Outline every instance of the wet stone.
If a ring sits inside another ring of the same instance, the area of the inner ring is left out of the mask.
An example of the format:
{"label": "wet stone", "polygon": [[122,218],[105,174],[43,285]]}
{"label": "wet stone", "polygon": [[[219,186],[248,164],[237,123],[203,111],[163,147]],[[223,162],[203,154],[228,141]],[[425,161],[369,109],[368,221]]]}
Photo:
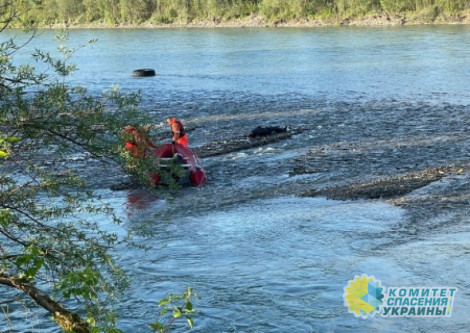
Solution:
{"label": "wet stone", "polygon": [[355,199],[383,199],[403,196],[415,190],[423,187],[441,179],[460,169],[460,167],[450,166],[442,166],[440,167],[427,169],[395,176],[386,177],[367,182],[355,183],[344,186],[329,187],[321,189],[310,189],[298,195],[301,197],[314,197],[323,196],[332,199],[342,200]]}

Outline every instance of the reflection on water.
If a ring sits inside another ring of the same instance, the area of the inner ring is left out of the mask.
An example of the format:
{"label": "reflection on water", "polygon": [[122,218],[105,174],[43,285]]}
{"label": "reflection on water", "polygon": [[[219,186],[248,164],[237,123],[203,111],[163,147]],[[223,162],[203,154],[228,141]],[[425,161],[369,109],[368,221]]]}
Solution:
{"label": "reflection on water", "polygon": [[152,193],[146,190],[142,189],[132,189],[127,191],[127,202],[126,206],[128,214],[128,217],[131,217],[133,214],[142,210],[149,209],[155,203],[161,200],[157,193]]}

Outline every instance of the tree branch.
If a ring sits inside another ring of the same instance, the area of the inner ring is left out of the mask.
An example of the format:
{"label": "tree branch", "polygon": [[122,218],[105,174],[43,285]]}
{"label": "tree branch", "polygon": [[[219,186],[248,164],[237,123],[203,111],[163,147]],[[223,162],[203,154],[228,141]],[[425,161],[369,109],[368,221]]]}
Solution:
{"label": "tree branch", "polygon": [[55,320],[65,331],[79,333],[91,333],[91,328],[79,315],[66,309],[60,304],[55,301],[28,282],[20,278],[2,273],[0,273],[0,284],[14,288],[24,292],[34,300],[37,304],[45,309],[52,314]]}
{"label": "tree branch", "polygon": [[28,123],[26,122],[21,124],[22,127],[27,128],[32,128],[37,130],[44,131],[49,134],[59,138],[66,142],[70,143],[85,150],[90,153],[93,157],[97,158],[101,158],[105,155],[100,155],[92,150],[94,148],[100,148],[95,146],[82,142],[73,138],[72,137],[60,132],[46,126],[41,126],[37,124],[33,123]]}

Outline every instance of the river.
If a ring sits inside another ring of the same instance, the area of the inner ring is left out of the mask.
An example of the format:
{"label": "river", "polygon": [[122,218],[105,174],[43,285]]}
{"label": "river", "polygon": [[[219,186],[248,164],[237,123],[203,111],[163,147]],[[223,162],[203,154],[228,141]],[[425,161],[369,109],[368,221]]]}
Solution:
{"label": "river", "polygon": [[[106,187],[94,189],[124,218],[123,231],[148,220],[154,233],[150,238],[138,240],[151,248],[144,254],[135,249],[121,249],[118,260],[132,277],[132,286],[120,304],[118,327],[125,332],[149,332],[148,323],[158,318],[157,302],[169,292],[179,293],[189,284],[202,298],[194,302],[196,311],[194,332],[214,333],[229,332],[468,332],[470,310],[468,253],[470,246],[467,204],[431,213],[393,205],[387,200],[330,200],[322,197],[304,198],[296,196],[306,189],[330,187],[394,174],[399,170],[409,171],[469,159],[470,69],[470,26],[414,26],[403,27],[248,29],[105,29],[71,30],[69,43],[73,46],[98,37],[98,42],[77,51],[73,58],[79,69],[70,80],[96,93],[117,85],[124,91],[142,90],[142,112],[149,112],[159,123],[172,114],[178,117],[188,126],[191,147],[246,134],[257,125],[289,126],[302,129],[302,133],[274,144],[203,159],[209,179],[203,188],[184,188],[173,198],[151,196],[141,191],[112,191]],[[385,286],[458,288],[451,318],[356,318],[344,305],[344,289],[349,281],[363,274],[372,275]],[[412,196],[440,195],[451,188],[468,189],[469,179],[464,172],[413,192]],[[45,31],[31,46],[54,50],[54,31]],[[291,173],[310,153],[315,155],[315,169],[303,174]],[[158,75],[148,78],[133,78],[130,73],[137,68],[154,68]],[[36,330],[56,333],[55,325]]]}

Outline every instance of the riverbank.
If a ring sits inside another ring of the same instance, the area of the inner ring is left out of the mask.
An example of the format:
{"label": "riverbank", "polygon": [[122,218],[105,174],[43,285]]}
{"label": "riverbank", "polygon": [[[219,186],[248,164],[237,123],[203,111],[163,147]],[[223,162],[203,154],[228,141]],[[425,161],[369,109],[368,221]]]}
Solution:
{"label": "riverbank", "polygon": [[84,23],[64,23],[40,25],[40,28],[47,29],[108,29],[112,28],[125,29],[149,29],[182,28],[292,28],[314,28],[340,26],[354,26],[363,27],[386,26],[421,25],[470,25],[470,14],[466,13],[462,13],[451,16],[441,16],[435,17],[423,14],[414,14],[410,15],[402,14],[393,14],[380,13],[362,16],[321,18],[303,19],[295,19],[287,20],[283,19],[273,20],[268,20],[261,16],[257,15],[236,19],[225,20],[215,19],[207,19],[205,20],[197,19],[189,21],[177,20],[170,23],[159,23],[147,21],[140,24],[128,23],[117,23],[115,24],[102,22]]}

